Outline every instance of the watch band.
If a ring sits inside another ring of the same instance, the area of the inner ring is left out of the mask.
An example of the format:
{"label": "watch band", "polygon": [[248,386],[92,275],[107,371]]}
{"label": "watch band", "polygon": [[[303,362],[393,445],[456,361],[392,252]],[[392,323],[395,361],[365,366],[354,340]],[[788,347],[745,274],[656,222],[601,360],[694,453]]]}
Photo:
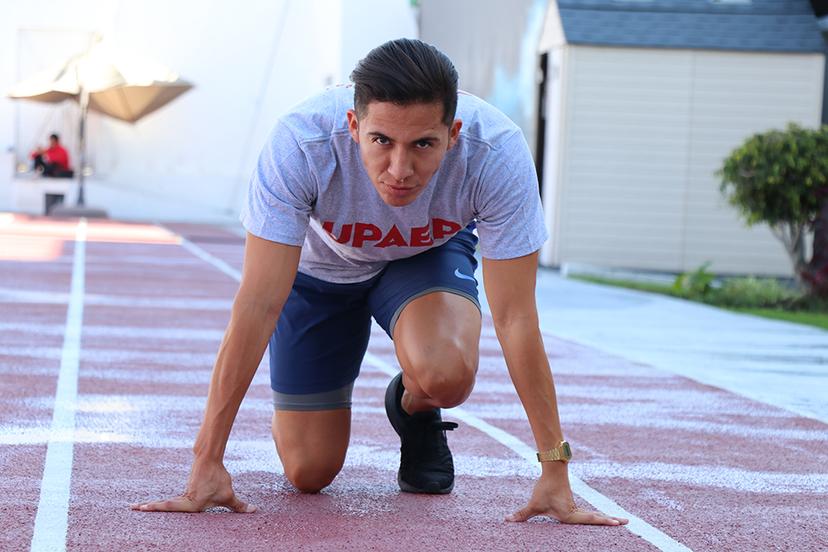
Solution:
{"label": "watch band", "polygon": [[569,443],[566,441],[562,441],[556,448],[545,451],[538,452],[537,457],[539,462],[549,462],[558,461],[569,462],[572,457],[571,449]]}

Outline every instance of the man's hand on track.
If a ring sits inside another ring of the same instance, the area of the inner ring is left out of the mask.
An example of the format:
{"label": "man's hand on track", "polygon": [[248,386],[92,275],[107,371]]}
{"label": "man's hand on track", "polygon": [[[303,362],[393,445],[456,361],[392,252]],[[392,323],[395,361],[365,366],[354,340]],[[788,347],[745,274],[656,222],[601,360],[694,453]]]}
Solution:
{"label": "man's hand on track", "polygon": [[188,512],[200,512],[212,507],[225,507],[239,513],[251,513],[256,511],[256,507],[239,499],[233,491],[231,477],[221,462],[201,462],[196,460],[193,465],[186,490],[182,495],[165,500],[155,501],[145,503],[133,504],[131,509],[141,511]]}
{"label": "man's hand on track", "polygon": [[562,464],[558,464],[553,472],[544,472],[535,485],[532,495],[527,505],[511,515],[507,516],[506,521],[517,522],[523,522],[535,516],[544,515],[566,524],[582,524],[615,526],[628,524],[628,519],[610,516],[599,512],[582,510],[576,506],[570,487],[566,467]]}

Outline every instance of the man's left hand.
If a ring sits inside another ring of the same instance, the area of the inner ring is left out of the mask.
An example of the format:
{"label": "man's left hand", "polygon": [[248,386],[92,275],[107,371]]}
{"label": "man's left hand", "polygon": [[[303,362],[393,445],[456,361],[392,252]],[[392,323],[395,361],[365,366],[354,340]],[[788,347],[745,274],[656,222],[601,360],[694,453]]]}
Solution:
{"label": "man's left hand", "polygon": [[561,463],[556,462],[554,468],[545,470],[535,485],[531,498],[526,506],[507,517],[505,521],[523,522],[535,516],[544,515],[555,519],[566,524],[606,525],[611,526],[623,525],[628,523],[627,519],[605,515],[600,512],[583,510],[577,507],[570,488],[566,466]]}

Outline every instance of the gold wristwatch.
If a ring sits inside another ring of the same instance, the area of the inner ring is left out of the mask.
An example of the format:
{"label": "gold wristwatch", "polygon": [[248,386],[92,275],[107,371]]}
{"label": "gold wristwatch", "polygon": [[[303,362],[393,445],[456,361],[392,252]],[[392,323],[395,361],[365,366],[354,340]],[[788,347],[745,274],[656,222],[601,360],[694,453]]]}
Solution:
{"label": "gold wristwatch", "polygon": [[569,462],[572,457],[571,449],[569,443],[566,441],[561,441],[561,443],[555,448],[537,453],[538,462],[549,462],[558,461]]}

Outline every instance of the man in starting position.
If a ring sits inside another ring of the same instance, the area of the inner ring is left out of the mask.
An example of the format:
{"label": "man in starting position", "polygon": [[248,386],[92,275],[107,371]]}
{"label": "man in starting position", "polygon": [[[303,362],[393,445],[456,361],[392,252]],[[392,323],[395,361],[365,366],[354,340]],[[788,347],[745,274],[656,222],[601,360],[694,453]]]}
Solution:
{"label": "man in starting position", "polygon": [[274,405],[272,432],[287,479],[300,491],[315,493],[330,484],[343,466],[350,435],[352,389],[368,344],[372,316],[392,338],[402,372],[392,380],[385,395],[388,418],[401,439],[400,489],[407,492],[444,494],[453,490],[455,470],[444,432],[457,426],[441,419],[440,409],[462,404],[472,391],[477,369],[481,320],[475,272],[478,229],[488,302],[511,377],[530,421],[543,469],[527,506],[507,518],[519,522],[541,513],[567,523],[618,525],[628,521],[575,507],[566,467],[571,454],[560,427],[555,391],[539,328],[534,294],[538,251],[546,237],[533,162],[520,129],[491,105],[457,90],[457,74],[449,59],[436,48],[416,40],[401,39],[382,44],[361,61],[351,75],[353,86],[334,87],[298,106],[278,122],[259,159],[242,217],[247,234],[242,280],[212,376],[204,421],[194,446],[195,457],[185,494],[176,498],[133,506],[142,511],[200,511],[216,505],[247,513],[256,509],[236,497],[222,459],[233,421],[268,342]]}

